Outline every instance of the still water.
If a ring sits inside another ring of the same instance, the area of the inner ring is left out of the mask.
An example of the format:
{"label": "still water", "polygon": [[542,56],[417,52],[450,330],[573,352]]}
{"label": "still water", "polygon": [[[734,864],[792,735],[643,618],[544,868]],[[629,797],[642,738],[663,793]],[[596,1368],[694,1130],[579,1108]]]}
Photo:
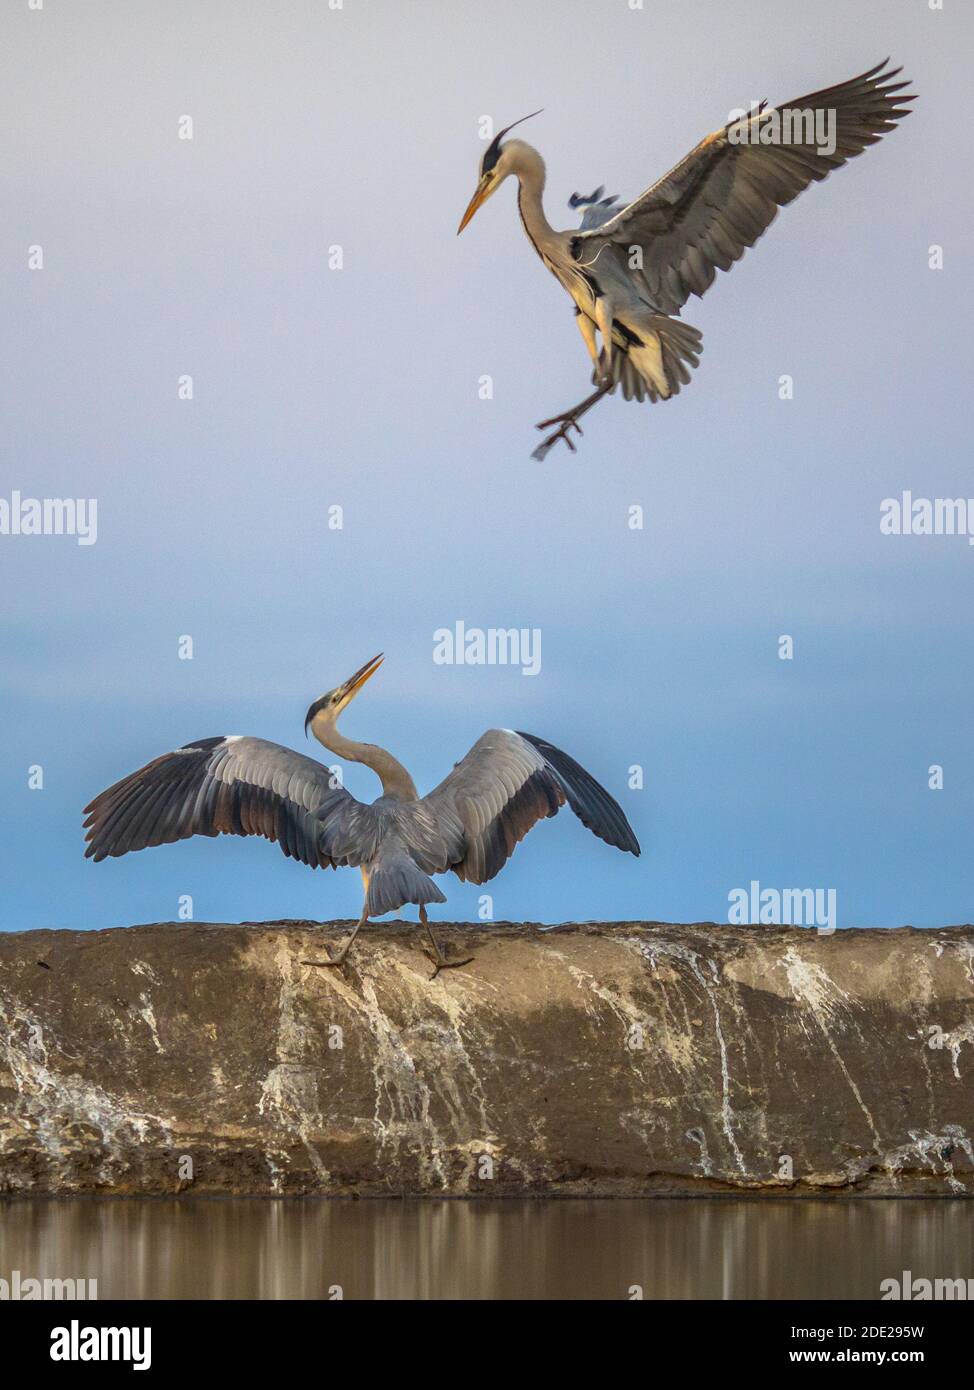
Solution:
{"label": "still water", "polygon": [[337,1286],[346,1299],[626,1299],[637,1285],[648,1299],[879,1298],[881,1280],[909,1270],[918,1278],[974,1278],[974,1202],[947,1200],[868,1200],[841,1202],[778,1199],[608,1200],[438,1200],[94,1199],[0,1200],[0,1277],[97,1279],[99,1298],[225,1299],[242,1298],[328,1298]]}

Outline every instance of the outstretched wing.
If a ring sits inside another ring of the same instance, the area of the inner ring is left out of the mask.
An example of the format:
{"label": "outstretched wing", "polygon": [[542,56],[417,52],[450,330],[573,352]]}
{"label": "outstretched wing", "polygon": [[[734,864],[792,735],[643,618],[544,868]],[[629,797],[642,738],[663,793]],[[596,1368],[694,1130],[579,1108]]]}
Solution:
{"label": "outstretched wing", "polygon": [[[642,271],[653,305],[664,313],[677,313],[692,293],[701,297],[714,280],[716,269],[728,270],[773,222],[779,207],[789,203],[814,180],[818,181],[876,142],[912,109],[906,104],[916,98],[901,91],[910,83],[891,81],[902,69],[887,70],[885,61],[855,79],[784,104],[776,113],[764,109],[712,133],[665,176],[600,228],[576,234],[571,245],[577,258],[591,264],[606,246],[624,247],[631,273],[630,248],[638,246],[642,253]],[[830,153],[816,141],[808,122],[789,117],[791,143],[751,143],[760,129],[785,112],[834,112],[835,148]]]}
{"label": "outstretched wing", "polygon": [[446,864],[462,879],[482,884],[496,875],[537,820],[554,815],[566,801],[585,826],[609,844],[638,856],[639,845],[621,807],[576,761],[543,739],[510,730],[489,730],[437,787],[417,804],[425,818],[431,818],[446,847]]}
{"label": "outstretched wing", "polygon": [[101,793],[85,809],[86,857],[96,860],[199,835],[258,835],[279,843],[285,854],[314,868],[362,863],[355,846],[368,850],[367,836],[356,835],[356,825],[369,811],[342,787],[333,786],[330,771],[316,761],[272,742],[250,737],[211,737],[196,741],[158,758]]}

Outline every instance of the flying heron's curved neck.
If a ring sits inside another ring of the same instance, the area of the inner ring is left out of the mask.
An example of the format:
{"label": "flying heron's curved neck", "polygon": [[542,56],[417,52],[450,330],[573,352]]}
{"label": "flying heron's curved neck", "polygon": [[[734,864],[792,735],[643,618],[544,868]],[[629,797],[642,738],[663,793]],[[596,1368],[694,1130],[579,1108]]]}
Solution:
{"label": "flying heron's curved neck", "polygon": [[401,800],[418,800],[418,793],[414,783],[408,772],[391,753],[377,745],[358,742],[344,737],[337,729],[335,716],[321,710],[312,720],[310,727],[316,738],[325,748],[346,760],[364,764],[374,771],[381,781],[384,795],[393,796]]}
{"label": "flying heron's curved neck", "polygon": [[519,181],[518,200],[519,213],[526,233],[539,253],[557,239],[557,234],[548,222],[544,212],[542,199],[546,176],[544,161],[538,151],[526,142],[512,139],[505,147],[511,157],[511,169]]}

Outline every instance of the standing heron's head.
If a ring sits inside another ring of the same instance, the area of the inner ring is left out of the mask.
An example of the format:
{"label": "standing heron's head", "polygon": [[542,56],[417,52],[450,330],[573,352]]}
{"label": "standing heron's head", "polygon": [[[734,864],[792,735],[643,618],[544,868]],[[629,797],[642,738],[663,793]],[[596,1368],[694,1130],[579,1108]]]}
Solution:
{"label": "standing heron's head", "polygon": [[316,700],[308,709],[305,721],[305,732],[307,737],[309,728],[317,715],[325,714],[333,723],[366,682],[375,674],[384,659],[383,654],[379,654],[364,665],[345,682]]}
{"label": "standing heron's head", "polygon": [[457,235],[465,228],[479,208],[497,189],[513,170],[513,157],[508,147],[501,144],[503,137],[516,126],[535,115],[540,114],[540,110],[530,114],[498,132],[486,150],[481,161],[478,185],[459,225]]}

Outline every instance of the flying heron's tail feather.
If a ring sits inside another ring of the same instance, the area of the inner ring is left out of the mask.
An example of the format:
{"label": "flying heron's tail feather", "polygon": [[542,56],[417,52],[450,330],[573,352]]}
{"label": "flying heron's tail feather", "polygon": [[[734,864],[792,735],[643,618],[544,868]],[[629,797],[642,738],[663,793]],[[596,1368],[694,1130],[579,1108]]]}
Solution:
{"label": "flying heron's tail feather", "polygon": [[628,321],[626,325],[631,340],[624,346],[614,346],[612,366],[616,386],[621,387],[623,398],[641,401],[648,397],[652,403],[678,394],[682,386],[689,383],[691,370],[699,366],[699,356],[702,351],[702,333],[691,325],[666,315],[649,314],[637,323]]}
{"label": "flying heron's tail feather", "polygon": [[446,902],[446,897],[429,876],[422,871],[404,850],[385,856],[369,868],[366,904],[369,917],[379,916],[398,909],[408,903],[423,905],[433,902]]}
{"label": "flying heron's tail feather", "polygon": [[[691,370],[699,366],[699,356],[702,350],[703,335],[698,329],[677,319],[662,315],[655,315],[652,320],[652,327],[661,344],[663,367],[669,389],[667,393],[659,392],[664,399],[679,393],[681,386],[689,384]],[[656,397],[650,388],[650,400],[655,401]]]}

